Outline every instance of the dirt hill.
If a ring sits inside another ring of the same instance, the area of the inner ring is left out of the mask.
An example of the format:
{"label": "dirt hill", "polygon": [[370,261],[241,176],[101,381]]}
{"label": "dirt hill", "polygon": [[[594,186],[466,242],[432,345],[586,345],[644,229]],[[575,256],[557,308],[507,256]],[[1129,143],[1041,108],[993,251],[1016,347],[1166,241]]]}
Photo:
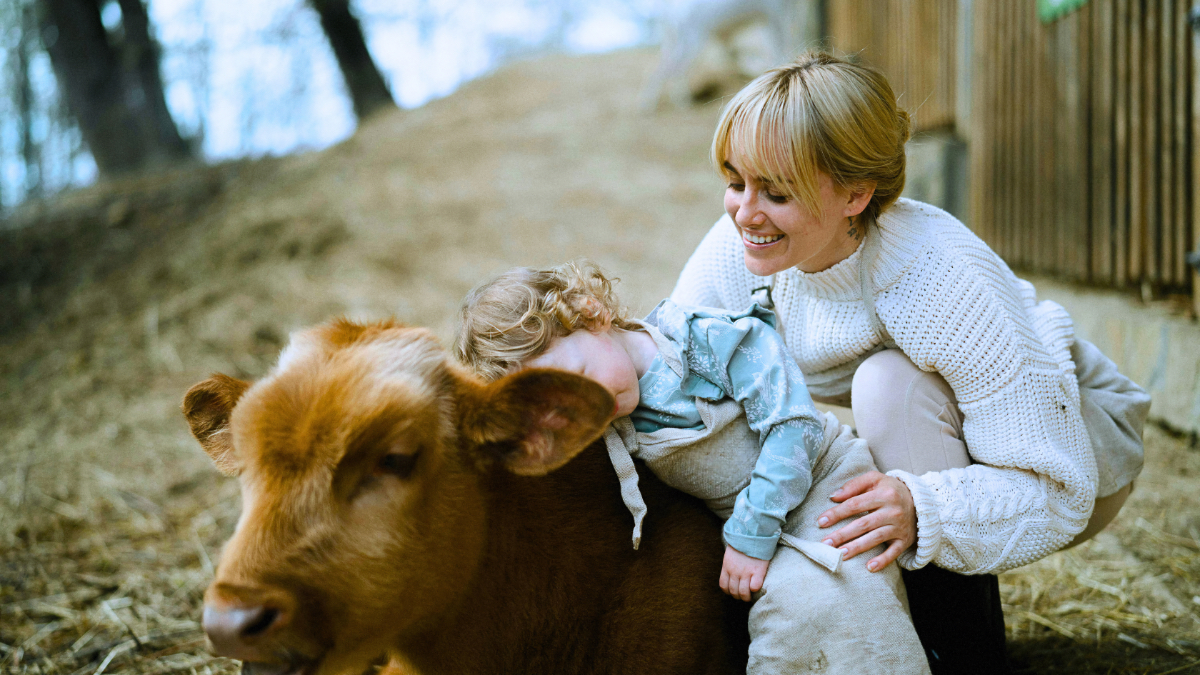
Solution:
{"label": "dirt hill", "polygon": [[[706,162],[718,104],[646,116],[636,113],[635,95],[653,61],[650,52],[636,51],[589,57],[556,57],[516,64],[426,106],[373,119],[347,141],[325,151],[175,171],[81,190],[21,211],[0,234],[0,666],[14,672],[112,672],[233,671],[233,662],[207,657],[196,621],[219,545],[231,532],[238,510],[236,482],[220,478],[188,433],[177,406],[185,388],[215,370],[251,379],[264,373],[291,331],[342,314],[357,318],[397,317],[449,338],[459,298],[481,279],[515,264],[547,264],[586,255],[623,279],[619,292],[635,312],[644,312],[669,292],[684,261],[721,211],[721,183]],[[1148,439],[1156,453],[1134,503],[1106,540],[1050,559],[1004,579],[1015,654],[1034,672],[1111,672],[1167,670],[1200,661],[1197,610],[1189,594],[1200,593],[1200,545],[1195,532],[1160,530],[1154,511],[1165,497],[1181,509],[1200,507],[1177,477],[1200,473],[1198,454],[1156,430]]]}

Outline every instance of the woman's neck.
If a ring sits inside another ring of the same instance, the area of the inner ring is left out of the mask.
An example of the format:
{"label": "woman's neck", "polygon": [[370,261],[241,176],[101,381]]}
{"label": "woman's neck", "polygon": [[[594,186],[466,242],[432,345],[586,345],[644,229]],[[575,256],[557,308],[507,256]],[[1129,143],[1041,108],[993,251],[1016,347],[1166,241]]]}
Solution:
{"label": "woman's neck", "polygon": [[803,273],[812,274],[822,272],[840,263],[855,253],[859,248],[865,237],[866,225],[857,219],[849,219],[843,221],[840,232],[836,235],[826,248],[817,255],[795,266]]}

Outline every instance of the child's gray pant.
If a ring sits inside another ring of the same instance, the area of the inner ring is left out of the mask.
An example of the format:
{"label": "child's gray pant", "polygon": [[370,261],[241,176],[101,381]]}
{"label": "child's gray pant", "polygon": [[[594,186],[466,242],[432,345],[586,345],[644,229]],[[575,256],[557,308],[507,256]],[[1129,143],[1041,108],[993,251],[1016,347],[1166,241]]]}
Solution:
{"label": "child's gray pant", "polygon": [[829,533],[816,525],[818,515],[834,505],[829,496],[848,481],[876,468],[865,444],[844,427],[823,458],[814,467],[814,484],[801,506],[789,515],[783,540],[769,566],[763,589],[756,594],[749,621],[751,641],[748,671],[749,675],[774,675],[787,673],[858,674],[864,673],[929,674],[926,657],[909,616],[906,593],[896,564],[874,573],[867,571],[866,562],[883,551],[884,545],[838,564],[836,573],[825,566],[832,561],[822,556],[819,542]]}

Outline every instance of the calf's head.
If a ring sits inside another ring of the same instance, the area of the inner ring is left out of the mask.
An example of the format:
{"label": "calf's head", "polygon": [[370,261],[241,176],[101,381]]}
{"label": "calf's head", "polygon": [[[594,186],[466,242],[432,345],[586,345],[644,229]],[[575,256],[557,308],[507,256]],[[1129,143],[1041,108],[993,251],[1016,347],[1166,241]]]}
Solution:
{"label": "calf's head", "polygon": [[243,509],[234,534],[224,548],[214,582],[206,592],[203,624],[215,652],[247,662],[249,672],[357,673],[408,637],[431,628],[461,600],[457,594],[474,575],[486,535],[485,474],[498,470],[536,477],[563,465],[601,433],[615,402],[599,384],[565,372],[528,369],[487,385],[454,364],[427,331],[385,323],[363,325],[341,320],[296,335],[269,375],[253,384],[218,374],[190,388],[182,406],[193,433],[220,470],[240,478]]}

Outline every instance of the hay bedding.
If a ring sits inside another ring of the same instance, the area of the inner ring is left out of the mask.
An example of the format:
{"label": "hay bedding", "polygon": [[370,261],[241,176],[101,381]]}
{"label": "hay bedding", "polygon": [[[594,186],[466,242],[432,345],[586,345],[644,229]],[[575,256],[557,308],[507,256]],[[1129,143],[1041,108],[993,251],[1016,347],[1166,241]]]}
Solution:
{"label": "hay bedding", "polygon": [[1200,452],[1153,426],[1146,433],[1148,462],[1132,496],[1116,522],[1089,543],[1003,575],[1001,581],[1012,656],[1017,664],[1028,664],[1027,673],[1143,673],[1200,672],[1200,492],[1195,488],[1200,476]]}
{"label": "hay bedding", "polygon": [[[423,108],[374,119],[347,142],[323,152],[179,171],[80,191],[15,215],[0,236],[0,595],[0,671],[16,673],[232,673],[237,664],[207,654],[198,624],[202,594],[238,512],[236,482],[219,477],[187,433],[177,405],[185,388],[214,370],[252,379],[264,373],[290,331],[342,313],[364,318],[392,315],[450,337],[457,301],[479,279],[514,264],[546,264],[586,254],[622,278],[621,293],[636,313],[645,312],[671,288],[675,275],[721,209],[721,185],[704,160],[718,109],[713,105],[646,118],[635,114],[635,94],[653,61],[645,51],[580,58],[557,57],[518,64]],[[1152,428],[1148,468],[1121,520],[1097,541],[1002,577],[1013,656],[1026,672],[1184,672],[1200,664],[1200,499],[1196,494],[1200,453]]]}

